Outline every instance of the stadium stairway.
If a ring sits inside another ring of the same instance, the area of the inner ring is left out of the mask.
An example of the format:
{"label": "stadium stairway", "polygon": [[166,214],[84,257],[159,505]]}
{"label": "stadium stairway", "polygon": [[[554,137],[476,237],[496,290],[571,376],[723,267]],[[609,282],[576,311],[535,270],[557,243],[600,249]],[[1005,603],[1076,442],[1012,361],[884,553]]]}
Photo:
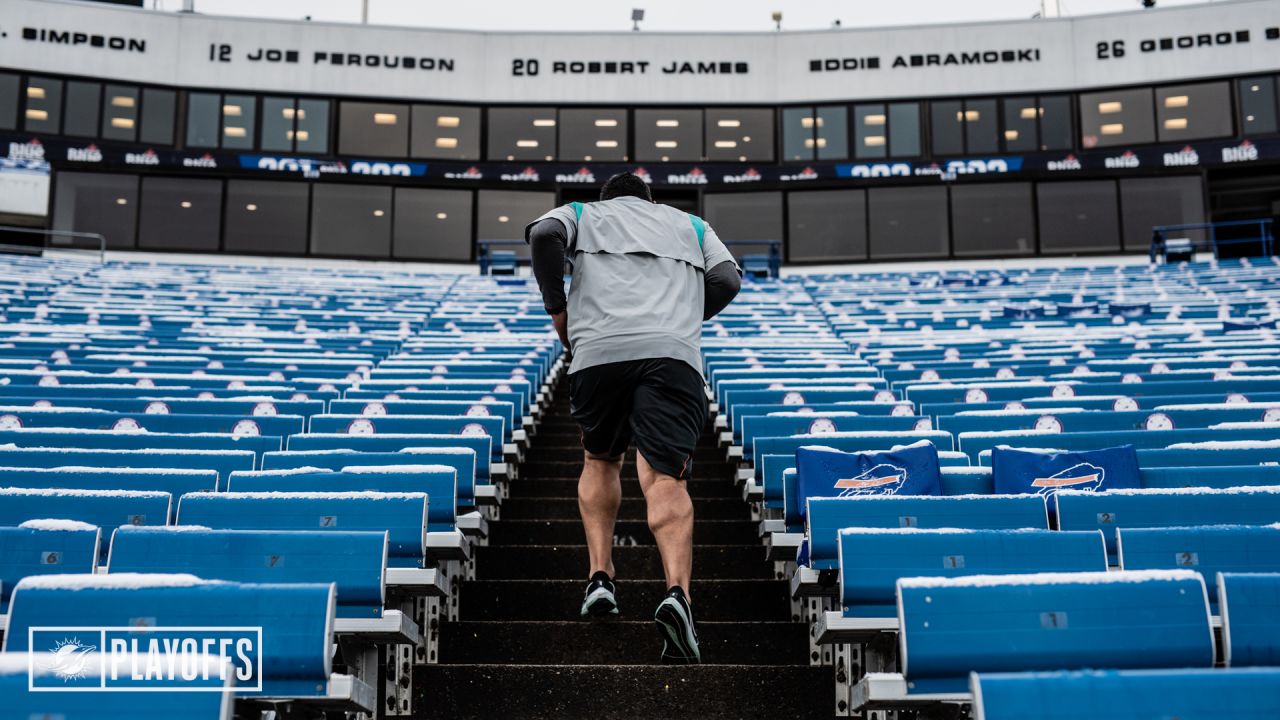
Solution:
{"label": "stadium stairway", "polygon": [[807,626],[793,616],[785,580],[775,579],[754,524],[709,423],[698,446],[690,488],[696,510],[693,602],[705,665],[666,666],[659,664],[661,642],[651,616],[665,589],[659,555],[645,523],[645,507],[636,476],[632,452],[623,470],[623,500],[614,541],[620,617],[594,622],[578,618],[588,562],[575,496],[582,455],[576,427],[569,415],[567,386],[560,385],[497,521],[491,525],[489,545],[477,549],[476,580],[462,583],[460,620],[441,625],[439,664],[420,667],[414,681],[418,709],[430,718],[610,718],[663,717],[764,718],[829,716],[834,705],[832,668],[810,665]]}

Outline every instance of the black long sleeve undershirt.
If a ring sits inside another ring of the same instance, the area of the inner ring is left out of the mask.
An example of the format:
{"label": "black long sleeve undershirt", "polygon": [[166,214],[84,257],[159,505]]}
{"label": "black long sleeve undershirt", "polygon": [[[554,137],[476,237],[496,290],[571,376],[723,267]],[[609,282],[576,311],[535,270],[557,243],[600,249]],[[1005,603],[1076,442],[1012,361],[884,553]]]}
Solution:
{"label": "black long sleeve undershirt", "polygon": [[[529,232],[533,273],[542,293],[545,311],[553,316],[565,310],[567,306],[563,277],[568,240],[564,224],[554,218],[547,218],[534,225]],[[736,296],[740,289],[740,274],[734,262],[724,261],[704,273],[704,320],[710,319],[723,310]]]}

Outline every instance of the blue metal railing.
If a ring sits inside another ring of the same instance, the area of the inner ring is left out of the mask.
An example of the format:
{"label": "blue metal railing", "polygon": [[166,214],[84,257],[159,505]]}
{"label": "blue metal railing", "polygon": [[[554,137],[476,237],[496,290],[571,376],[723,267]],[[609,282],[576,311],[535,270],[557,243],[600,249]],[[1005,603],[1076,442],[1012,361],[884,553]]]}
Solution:
{"label": "blue metal railing", "polygon": [[[501,250],[493,250],[497,247],[511,247],[524,246],[526,242],[519,240],[478,240],[477,258],[480,274],[489,275],[497,268],[512,268],[512,272],[520,266],[531,264],[529,257],[518,257],[513,253],[507,255]],[[782,242],[778,240],[752,240],[750,241],[724,241],[725,246],[765,246],[768,251],[764,254],[749,254],[741,256],[744,272],[756,274],[766,272],[769,277],[779,277],[782,260]]]}
{"label": "blue metal railing", "polygon": [[[1170,240],[1182,240],[1186,243],[1174,242],[1174,246],[1193,253],[1202,249],[1211,249],[1216,259],[1220,246],[1243,244],[1258,244],[1261,248],[1261,255],[1270,257],[1273,253],[1274,237],[1272,227],[1274,221],[1270,218],[1247,220],[1158,226],[1154,227],[1150,251],[1150,258],[1153,263],[1159,258],[1165,258],[1170,247]],[[1256,228],[1256,233],[1250,233],[1242,237],[1219,237],[1218,232],[1225,228],[1238,228],[1244,233],[1246,228]],[[1170,238],[1171,233],[1187,233],[1189,232],[1204,232],[1205,236],[1198,240],[1186,238]]]}

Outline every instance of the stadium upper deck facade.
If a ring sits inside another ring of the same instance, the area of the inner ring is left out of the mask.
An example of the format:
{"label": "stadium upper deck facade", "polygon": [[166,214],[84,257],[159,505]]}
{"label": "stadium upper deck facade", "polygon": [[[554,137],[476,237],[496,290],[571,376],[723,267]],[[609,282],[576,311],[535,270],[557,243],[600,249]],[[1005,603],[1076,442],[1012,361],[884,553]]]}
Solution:
{"label": "stadium upper deck facade", "polygon": [[629,169],[649,179],[659,199],[702,214],[729,240],[782,240],[791,261],[843,261],[1146,251],[1152,225],[1275,216],[1280,182],[1277,86],[1280,52],[1280,2],[1249,0],[1076,18],[913,27],[746,34],[585,33],[482,33],[225,18],[45,0],[9,0],[0,23],[0,209],[8,221],[106,233],[116,248],[470,261],[477,240],[516,239],[527,219],[562,201],[589,199],[604,176]]}

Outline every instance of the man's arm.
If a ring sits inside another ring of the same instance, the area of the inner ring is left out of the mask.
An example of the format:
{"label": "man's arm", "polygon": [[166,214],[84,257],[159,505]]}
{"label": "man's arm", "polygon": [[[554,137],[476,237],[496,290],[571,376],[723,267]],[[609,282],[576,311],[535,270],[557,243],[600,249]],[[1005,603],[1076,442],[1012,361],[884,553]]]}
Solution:
{"label": "man's arm", "polygon": [[727,260],[716,265],[704,274],[704,308],[703,319],[707,321],[722,311],[737,296],[741,286],[739,270],[733,260]]}
{"label": "man's arm", "polygon": [[543,296],[544,308],[552,318],[557,333],[566,349],[570,349],[567,331],[567,300],[564,289],[565,250],[568,243],[566,229],[563,223],[553,217],[538,222],[529,229],[529,237],[533,273]]}

